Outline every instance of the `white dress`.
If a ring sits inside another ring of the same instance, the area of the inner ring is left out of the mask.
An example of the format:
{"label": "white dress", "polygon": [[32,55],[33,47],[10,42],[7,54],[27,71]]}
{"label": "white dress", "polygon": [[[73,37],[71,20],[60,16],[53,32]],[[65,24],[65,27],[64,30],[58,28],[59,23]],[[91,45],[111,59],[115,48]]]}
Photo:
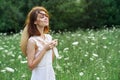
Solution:
{"label": "white dress", "polygon": [[[32,71],[32,73],[31,80],[55,80],[55,75],[52,65],[52,52],[53,54],[52,50],[50,50],[46,52],[44,56],[40,62],[37,66],[38,67],[35,67]],[[43,45],[42,44],[43,40],[44,39],[40,38],[40,36],[33,36],[29,38],[33,40],[34,40],[38,48],[38,50],[36,52],[35,57],[37,57],[40,53],[43,48]],[[47,42],[45,43],[52,41],[52,37],[48,34],[45,34],[45,38],[44,42]]]}

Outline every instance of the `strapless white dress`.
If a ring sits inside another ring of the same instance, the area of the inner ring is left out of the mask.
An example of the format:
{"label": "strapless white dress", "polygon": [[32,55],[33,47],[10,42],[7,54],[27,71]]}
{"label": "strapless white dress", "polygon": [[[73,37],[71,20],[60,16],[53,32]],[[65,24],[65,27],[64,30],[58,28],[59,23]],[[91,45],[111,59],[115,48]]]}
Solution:
{"label": "strapless white dress", "polygon": [[[55,80],[55,75],[52,64],[52,52],[53,54],[52,50],[52,49],[46,52],[46,53],[40,62],[37,66],[38,67],[35,67],[32,71],[31,80]],[[40,53],[43,48],[42,42],[42,38],[39,37],[41,36],[33,36],[28,39],[30,39],[34,40],[38,48],[38,50],[36,52],[35,57],[37,57]],[[52,41],[52,37],[48,34],[45,34],[45,38],[44,42],[47,42],[45,43],[50,42]]]}

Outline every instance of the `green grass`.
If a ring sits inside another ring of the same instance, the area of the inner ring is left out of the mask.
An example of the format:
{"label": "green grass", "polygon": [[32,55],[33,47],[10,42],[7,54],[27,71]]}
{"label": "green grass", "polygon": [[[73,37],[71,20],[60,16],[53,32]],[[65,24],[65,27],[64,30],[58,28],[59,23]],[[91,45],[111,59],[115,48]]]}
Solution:
{"label": "green grass", "polygon": [[[112,29],[106,29],[97,31],[89,30],[84,31],[80,30],[77,31],[73,33],[74,32],[68,32],[52,34],[53,38],[58,39],[59,43],[58,48],[61,59],[55,59],[53,64],[55,71],[57,80],[120,80],[120,29],[116,29],[114,28]],[[25,56],[21,53],[19,45],[20,39],[20,33],[9,36],[8,36],[4,34],[0,34],[0,80],[30,80],[31,72],[28,68],[27,65]],[[11,69],[7,70],[6,67],[12,68],[15,71],[9,70]]]}

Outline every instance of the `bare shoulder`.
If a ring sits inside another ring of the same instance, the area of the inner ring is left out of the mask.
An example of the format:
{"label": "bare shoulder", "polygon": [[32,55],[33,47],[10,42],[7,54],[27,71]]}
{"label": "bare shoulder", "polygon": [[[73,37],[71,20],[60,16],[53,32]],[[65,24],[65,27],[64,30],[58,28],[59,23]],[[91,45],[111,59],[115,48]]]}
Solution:
{"label": "bare shoulder", "polygon": [[30,44],[33,45],[31,44],[35,45],[35,42],[33,37],[30,37],[28,40],[28,44]]}

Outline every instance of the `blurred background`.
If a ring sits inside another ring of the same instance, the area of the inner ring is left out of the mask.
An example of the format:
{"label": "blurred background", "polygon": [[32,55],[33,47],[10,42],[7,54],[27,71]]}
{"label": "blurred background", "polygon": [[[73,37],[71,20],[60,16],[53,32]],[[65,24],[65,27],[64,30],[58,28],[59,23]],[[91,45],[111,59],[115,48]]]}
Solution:
{"label": "blurred background", "polygon": [[13,0],[0,0],[0,32],[3,33],[16,33],[21,31],[24,27],[25,20],[28,13],[31,9],[32,7],[37,6],[43,6],[49,11],[50,17],[50,28],[55,31],[63,31],[67,30],[74,31],[78,29],[78,28],[83,29],[94,29],[109,28],[114,27],[119,28],[120,22],[120,0],[19,0],[21,1]]}
{"label": "blurred background", "polygon": [[26,58],[21,51],[19,43],[20,43],[21,34],[21,30],[23,30],[25,22],[25,20],[29,11],[35,6],[43,6],[49,11],[50,19],[50,29],[52,30],[50,34],[53,36],[53,39],[57,39],[59,40],[59,44],[57,47],[59,52],[60,58],[58,59],[55,58],[53,65],[55,72],[56,76],[56,80],[120,80],[120,25],[120,0],[18,0],[0,0],[0,80],[30,80],[31,75],[31,71],[29,69],[27,65],[27,60]]}

